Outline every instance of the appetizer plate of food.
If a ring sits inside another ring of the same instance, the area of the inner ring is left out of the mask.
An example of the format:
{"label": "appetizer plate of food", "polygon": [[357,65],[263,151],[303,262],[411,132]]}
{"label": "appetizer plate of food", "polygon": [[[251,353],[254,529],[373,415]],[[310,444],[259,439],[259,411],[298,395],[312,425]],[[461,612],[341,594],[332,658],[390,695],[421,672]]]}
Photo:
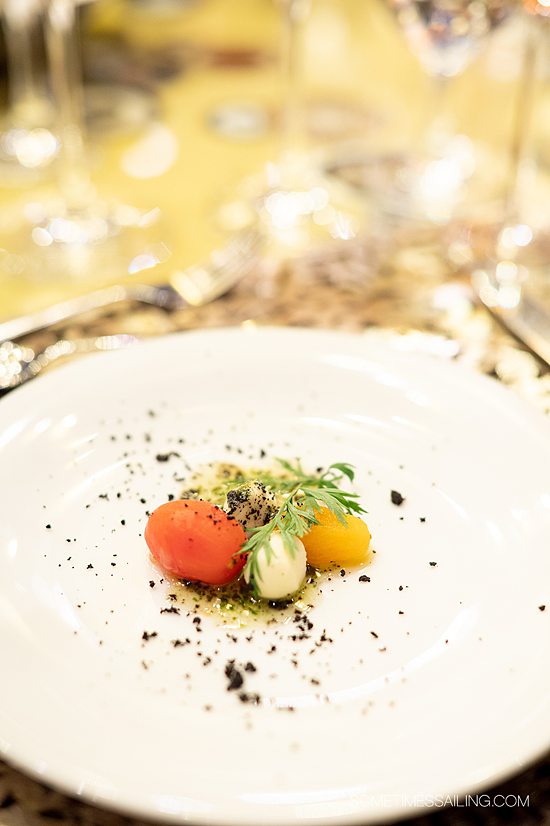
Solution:
{"label": "appetizer plate of food", "polygon": [[0,651],[0,757],[71,795],[129,814],[173,824],[362,824],[390,820],[479,791],[527,766],[550,746],[550,553],[549,422],[496,382],[440,358],[402,350],[398,339],[377,342],[360,335],[288,329],[228,329],[175,335],[62,367],[0,401]]}

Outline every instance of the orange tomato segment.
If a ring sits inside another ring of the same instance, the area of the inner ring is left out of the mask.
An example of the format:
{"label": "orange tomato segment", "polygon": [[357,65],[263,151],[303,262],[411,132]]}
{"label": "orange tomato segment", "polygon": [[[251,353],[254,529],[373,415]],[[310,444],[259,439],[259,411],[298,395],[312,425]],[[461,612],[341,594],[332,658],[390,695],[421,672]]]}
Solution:
{"label": "orange tomato segment", "polygon": [[320,523],[311,527],[307,534],[301,538],[306,550],[307,560],[310,565],[321,569],[336,565],[358,565],[367,561],[371,536],[370,532],[366,524],[359,518],[352,515],[346,515],[344,524],[339,521],[336,515],[324,507],[315,514]]}
{"label": "orange tomato segment", "polygon": [[245,557],[235,556],[246,541],[247,537],[241,525],[216,506],[201,500],[176,500],[159,506],[150,516],[145,531],[145,539],[153,557],[163,569],[179,578],[199,581],[213,585],[227,584],[240,573],[245,563]]}

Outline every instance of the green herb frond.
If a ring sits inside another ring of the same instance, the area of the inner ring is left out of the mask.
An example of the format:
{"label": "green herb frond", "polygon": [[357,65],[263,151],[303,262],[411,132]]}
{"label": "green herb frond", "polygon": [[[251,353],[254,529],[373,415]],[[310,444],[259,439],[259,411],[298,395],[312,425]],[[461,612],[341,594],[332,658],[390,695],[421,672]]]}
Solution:
{"label": "green herb frond", "polygon": [[347,514],[358,515],[367,511],[358,503],[358,494],[340,489],[339,485],[344,479],[353,483],[355,476],[354,467],[346,463],[334,463],[324,470],[320,468],[315,475],[306,474],[303,469],[299,460],[294,463],[280,458],[277,461],[283,472],[281,476],[260,472],[255,477],[278,496],[281,503],[271,520],[264,526],[254,529],[239,553],[247,555],[247,560],[243,574],[256,593],[257,584],[261,579],[259,560],[259,553],[263,550],[268,566],[271,562],[272,554],[270,539],[275,530],[279,531],[286,550],[294,558],[296,551],[295,539],[304,536],[318,521],[316,514],[323,507],[328,508],[343,525]]}

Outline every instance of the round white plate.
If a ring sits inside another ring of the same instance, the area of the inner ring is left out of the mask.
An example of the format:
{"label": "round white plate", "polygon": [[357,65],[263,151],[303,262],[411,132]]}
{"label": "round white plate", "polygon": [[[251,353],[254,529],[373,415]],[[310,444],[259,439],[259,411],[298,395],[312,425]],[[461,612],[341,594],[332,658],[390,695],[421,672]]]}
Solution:
{"label": "round white plate", "polygon": [[[550,428],[547,421],[492,381],[433,357],[402,352],[397,344],[376,344],[361,336],[272,329],[187,333],[66,366],[0,401],[0,652],[0,752],[7,760],[67,792],[122,811],[174,823],[235,824],[361,824],[393,818],[452,795],[478,790],[522,768],[550,745],[550,486]],[[142,537],[147,512],[181,490],[186,469],[221,458],[255,463],[262,450],[272,456],[300,457],[307,467],[347,460],[357,467],[357,483],[377,552],[363,582],[357,569],[333,576],[312,599],[308,625],[291,620],[225,628],[216,617],[169,612],[172,587],[152,564]],[[261,694],[261,704],[242,703],[223,672],[231,659],[245,676],[244,691]],[[400,506],[391,503],[392,489],[406,498]],[[257,671],[242,671],[249,661]]]}

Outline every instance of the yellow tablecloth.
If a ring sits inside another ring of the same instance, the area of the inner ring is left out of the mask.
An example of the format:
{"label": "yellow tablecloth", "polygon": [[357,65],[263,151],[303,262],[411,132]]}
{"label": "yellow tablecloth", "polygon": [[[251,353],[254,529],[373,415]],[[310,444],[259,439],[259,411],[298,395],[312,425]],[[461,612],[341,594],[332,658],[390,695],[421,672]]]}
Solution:
{"label": "yellow tablecloth", "polygon": [[[211,249],[225,241],[216,223],[217,207],[236,191],[242,178],[261,171],[267,162],[277,157],[279,142],[276,117],[284,88],[277,61],[281,23],[272,0],[203,0],[176,13],[154,15],[122,0],[101,0],[87,11],[85,37],[97,39],[116,32],[138,49],[167,48],[174,44],[192,44],[198,56],[203,49],[255,49],[265,53],[265,62],[255,67],[222,68],[208,59],[195,59],[183,74],[158,86],[159,117],[131,135],[91,134],[90,159],[98,192],[141,208],[159,207],[163,217],[162,236],[173,253],[166,265],[140,275],[140,279],[166,280],[172,270],[203,260]],[[363,116],[346,136],[373,153],[414,146],[420,140],[430,115],[431,83],[408,50],[389,13],[378,0],[315,0],[304,38],[304,99],[308,104],[338,102],[356,108]],[[509,144],[516,81],[521,59],[521,36],[514,25],[505,27],[468,70],[449,85],[449,108],[463,130],[488,147],[493,158]],[[92,280],[83,280],[76,266],[69,276],[29,279],[24,272],[11,277],[0,273],[0,318],[8,317],[89,288],[107,280],[128,278],[127,273],[95,273]],[[221,137],[208,126],[208,117],[217,107],[231,102],[256,104],[274,115],[271,128],[258,138],[240,140]],[[0,209],[17,210],[23,200],[40,199],[40,191],[0,189]],[[157,170],[147,170],[147,152],[156,160]],[[331,148],[331,141],[317,137],[310,142]],[[0,242],[9,256],[9,236]],[[166,158],[165,169],[159,173],[159,157]]]}

